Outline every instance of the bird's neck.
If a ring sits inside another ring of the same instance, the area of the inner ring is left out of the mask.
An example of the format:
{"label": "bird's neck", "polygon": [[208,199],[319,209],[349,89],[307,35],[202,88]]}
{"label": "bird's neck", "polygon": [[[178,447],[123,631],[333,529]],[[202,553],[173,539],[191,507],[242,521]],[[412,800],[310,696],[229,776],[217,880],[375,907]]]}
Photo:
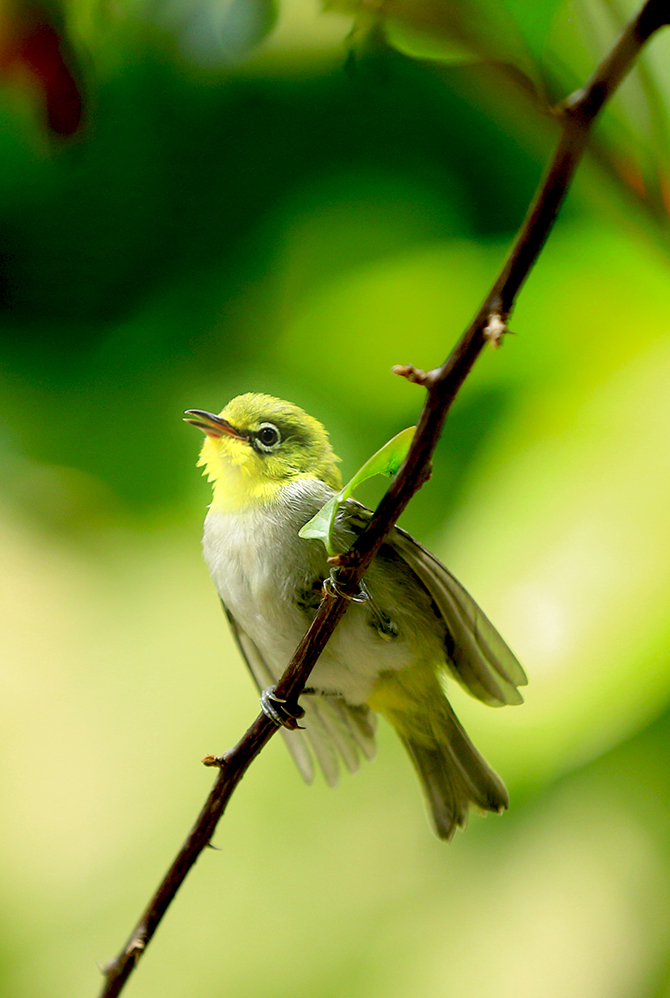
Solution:
{"label": "bird's neck", "polygon": [[212,509],[221,514],[239,513],[273,503],[277,500],[281,485],[250,474],[244,466],[225,465],[220,468],[214,483]]}

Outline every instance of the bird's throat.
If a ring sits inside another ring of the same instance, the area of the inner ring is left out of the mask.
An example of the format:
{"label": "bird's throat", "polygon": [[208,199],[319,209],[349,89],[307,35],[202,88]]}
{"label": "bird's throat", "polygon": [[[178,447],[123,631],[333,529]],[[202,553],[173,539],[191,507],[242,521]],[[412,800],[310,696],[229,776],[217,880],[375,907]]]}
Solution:
{"label": "bird's throat", "polygon": [[215,477],[209,472],[214,482],[212,508],[221,513],[241,512],[255,507],[272,504],[277,498],[282,487],[281,483],[262,478],[245,465],[220,464]]}

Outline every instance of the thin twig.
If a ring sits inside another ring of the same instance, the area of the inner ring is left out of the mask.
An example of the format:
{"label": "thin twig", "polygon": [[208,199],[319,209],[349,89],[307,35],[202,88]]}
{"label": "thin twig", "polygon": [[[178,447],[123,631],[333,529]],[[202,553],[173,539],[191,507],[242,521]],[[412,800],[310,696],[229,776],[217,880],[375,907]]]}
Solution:
{"label": "thin twig", "polygon": [[[584,87],[574,93],[555,111],[563,125],[559,144],[500,274],[467,330],[442,366],[426,373],[408,365],[395,369],[398,374],[428,389],[413,443],[404,464],[390,486],[368,526],[348,554],[340,558],[336,586],[343,592],[357,592],[358,584],[393,525],[423,482],[449,409],[471,367],[487,342],[499,343],[519,291],[542,250],[586,146],[592,122],[635,61],[644,43],[661,27],[670,23],[669,0],[648,0],[623,32],[614,48]],[[264,714],[260,714],[240,741],[220,759],[207,758],[204,762],[220,766],[219,774],[199,816],[175,860],[119,955],[104,968],[105,982],[100,998],[118,997],[186,875],[209,841],[232,793],[252,761],[278,729]],[[315,617],[276,688],[276,696],[294,702],[305,685],[311,671],[349,603],[339,595],[324,595]]]}

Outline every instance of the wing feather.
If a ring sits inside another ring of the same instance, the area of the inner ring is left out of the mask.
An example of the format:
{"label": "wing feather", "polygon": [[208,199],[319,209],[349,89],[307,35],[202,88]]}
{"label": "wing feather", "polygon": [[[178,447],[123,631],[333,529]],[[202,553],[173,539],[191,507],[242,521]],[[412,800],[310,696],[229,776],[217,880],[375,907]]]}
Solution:
{"label": "wing feather", "polygon": [[448,649],[449,660],[455,675],[468,691],[484,702],[494,706],[523,703],[523,698],[516,687],[527,684],[525,672],[513,653],[477,604],[458,581],[441,562],[404,530],[396,527],[386,542],[397,555],[401,557],[417,576],[430,595],[447,626],[453,642]]}
{"label": "wing feather", "polygon": [[372,760],[376,754],[375,734],[376,730],[376,715],[365,705],[353,705],[338,697],[327,697],[326,699],[331,709],[336,710],[357,746],[367,759]]}

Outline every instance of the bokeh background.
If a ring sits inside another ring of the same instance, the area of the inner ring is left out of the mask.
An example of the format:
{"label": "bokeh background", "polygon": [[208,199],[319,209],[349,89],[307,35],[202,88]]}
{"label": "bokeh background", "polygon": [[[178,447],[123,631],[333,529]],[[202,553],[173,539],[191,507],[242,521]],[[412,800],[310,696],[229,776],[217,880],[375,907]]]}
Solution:
{"label": "bokeh background", "polygon": [[[634,5],[614,2],[389,0],[379,8],[352,2],[326,12],[305,0],[5,0],[0,4],[0,637],[1,653],[0,992],[14,998],[77,998],[98,993],[100,964],[117,952],[190,826],[213,778],[198,760],[233,744],[257,712],[257,697],[225,626],[198,547],[209,490],[195,466],[200,437],[179,418],[188,406],[218,410],[235,394],[255,389],[297,401],[328,426],[347,478],[387,438],[417,419],[422,392],[389,373],[392,363],[439,364],[488,289],[555,142],[556,125],[542,108],[584,80]],[[502,350],[486,352],[459,397],[436,456],[433,476],[402,521],[449,564],[518,652],[531,678],[524,707],[493,711],[454,691],[455,705],[478,746],[508,782],[513,806],[503,818],[475,816],[448,847],[431,836],[412,769],[393,733],[381,726],[378,758],[332,790],[303,785],[278,737],[257,760],[233,799],[210,851],[200,859],[126,990],[129,996],[427,997],[660,998],[670,994],[668,885],[670,878],[670,372],[667,112],[670,105],[670,36],[660,34],[600,125],[558,226],[520,299]]]}

